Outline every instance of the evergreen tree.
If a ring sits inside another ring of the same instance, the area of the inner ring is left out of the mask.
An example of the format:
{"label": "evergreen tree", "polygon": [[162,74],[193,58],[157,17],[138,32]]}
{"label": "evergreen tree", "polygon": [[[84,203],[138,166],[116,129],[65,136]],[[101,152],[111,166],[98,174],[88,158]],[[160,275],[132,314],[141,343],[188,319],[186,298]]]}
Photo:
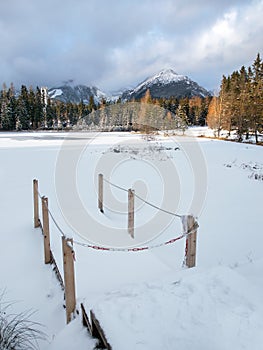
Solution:
{"label": "evergreen tree", "polygon": [[47,101],[46,112],[46,122],[47,128],[54,128],[56,118],[56,114],[55,105],[51,103],[51,99],[49,97]]}
{"label": "evergreen tree", "polygon": [[1,128],[4,130],[10,130],[9,110],[8,106],[9,102],[5,83],[3,86],[3,89],[1,93],[1,111],[0,109],[1,115]]}
{"label": "evergreen tree", "polygon": [[219,105],[217,111],[219,113],[217,117],[218,119],[217,126],[218,124],[217,131],[217,136],[220,137],[220,133],[222,129],[225,129],[231,131],[232,120],[231,107],[231,103],[232,103],[230,94],[231,88],[231,82],[230,77],[223,76],[221,83],[221,87],[219,95]]}
{"label": "evergreen tree", "polygon": [[202,101],[201,97],[194,97],[189,100],[189,112],[188,121],[189,125],[199,125],[199,119],[201,119],[202,110],[203,104],[202,106]]}
{"label": "evergreen tree", "polygon": [[88,110],[89,112],[93,112],[91,111],[96,110],[96,105],[94,100],[94,96],[92,94],[89,99]]}
{"label": "evergreen tree", "polygon": [[27,99],[28,99],[27,106],[28,113],[29,119],[29,127],[32,129],[36,129],[35,116],[35,111],[36,107],[35,100],[35,93],[32,86],[30,86],[29,89]]}
{"label": "evergreen tree", "polygon": [[16,126],[17,112],[17,102],[15,96],[15,90],[13,85],[11,82],[11,85],[8,91],[8,105],[9,123],[9,130],[14,130]]}
{"label": "evergreen tree", "polygon": [[186,113],[184,101],[182,101],[183,103],[182,105],[180,104],[177,110],[176,118],[177,122],[177,129],[178,129],[182,130],[183,134],[187,128],[187,122],[188,118]]}
{"label": "evergreen tree", "polygon": [[204,126],[206,125],[206,120],[208,112],[208,108],[211,100],[212,99],[209,95],[208,97],[202,98],[201,109],[201,110],[197,124],[197,125]]}
{"label": "evergreen tree", "polygon": [[252,66],[252,72],[253,74],[251,78],[250,89],[250,97],[249,101],[250,111],[250,126],[254,133],[255,137],[256,143],[258,143],[258,132],[263,129],[263,63],[260,57],[259,52]]}
{"label": "evergreen tree", "polygon": [[246,69],[243,65],[239,71],[235,71],[228,77],[223,76],[218,100],[213,98],[209,107],[208,118],[208,125],[218,130],[218,137],[222,128],[230,131],[233,129],[237,131],[238,139],[241,142],[245,133],[247,139],[251,131],[254,133],[256,142],[258,142],[258,134],[263,128],[263,64],[259,54],[258,54],[252,66]]}
{"label": "evergreen tree", "polygon": [[[179,104],[177,111],[177,116],[178,114],[182,116],[183,116],[183,121],[184,119],[187,124],[190,124],[189,119],[189,113],[190,109],[189,106],[189,98],[188,97],[180,99]],[[180,108],[180,112],[179,110]]]}
{"label": "evergreen tree", "polygon": [[34,128],[39,128],[40,126],[44,127],[44,108],[45,108],[42,97],[41,91],[39,87],[36,88],[35,99],[35,104],[34,113],[35,111],[34,118]]}
{"label": "evergreen tree", "polygon": [[30,125],[30,117],[32,110],[30,107],[29,96],[27,88],[24,84],[21,87],[21,91],[18,99],[18,103],[17,107],[18,111],[17,129],[19,130],[21,129],[25,130],[29,129]]}

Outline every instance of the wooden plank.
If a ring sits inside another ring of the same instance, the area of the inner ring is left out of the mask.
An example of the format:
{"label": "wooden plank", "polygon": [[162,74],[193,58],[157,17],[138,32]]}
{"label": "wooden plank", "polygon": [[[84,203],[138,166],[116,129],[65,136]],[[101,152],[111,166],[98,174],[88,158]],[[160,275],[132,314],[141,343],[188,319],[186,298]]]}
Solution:
{"label": "wooden plank", "polygon": [[95,314],[92,309],[90,312],[91,323],[92,331],[92,335],[100,340],[105,347],[106,349],[111,350],[112,348],[110,344],[108,342],[104,332],[98,320],[95,316]]}
{"label": "wooden plank", "polygon": [[92,327],[90,321],[88,317],[84,306],[82,302],[80,305],[81,306],[82,314],[82,321],[83,325],[87,328],[91,336],[93,336]]}
{"label": "wooden plank", "polygon": [[128,231],[132,238],[134,238],[134,190],[130,189],[128,191]]}

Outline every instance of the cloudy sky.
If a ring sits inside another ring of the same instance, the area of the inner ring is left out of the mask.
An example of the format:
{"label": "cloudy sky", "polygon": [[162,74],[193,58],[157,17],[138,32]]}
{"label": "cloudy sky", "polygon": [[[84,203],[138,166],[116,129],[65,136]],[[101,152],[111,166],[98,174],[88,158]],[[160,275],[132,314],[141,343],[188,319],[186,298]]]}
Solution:
{"label": "cloudy sky", "polygon": [[134,86],[142,80],[164,68],[173,68],[177,73],[186,75],[208,89],[215,89],[219,84],[223,74],[229,74],[243,65],[248,66],[252,64],[258,52],[263,56],[263,0],[99,0],[0,0],[0,85],[4,82],[8,85],[12,82],[19,88],[21,84],[32,85],[57,86],[72,78],[74,84],[95,85],[106,91],[112,91],[129,86]]}

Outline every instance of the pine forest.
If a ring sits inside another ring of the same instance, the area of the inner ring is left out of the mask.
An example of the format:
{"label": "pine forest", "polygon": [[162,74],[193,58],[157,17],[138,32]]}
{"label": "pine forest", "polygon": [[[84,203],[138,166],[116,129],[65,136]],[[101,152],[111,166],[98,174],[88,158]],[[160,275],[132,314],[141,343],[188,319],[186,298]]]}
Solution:
{"label": "pine forest", "polygon": [[85,125],[91,129],[97,129],[107,131],[120,130],[140,130],[146,132],[150,130],[163,128],[168,129],[184,129],[188,126],[207,126],[213,129],[216,137],[220,137],[222,130],[227,130],[229,134],[235,131],[238,142],[253,134],[257,144],[259,135],[263,130],[263,63],[259,53],[252,65],[247,68],[243,65],[239,71],[234,71],[231,75],[222,77],[219,93],[209,97],[175,98],[152,98],[149,89],[142,99],[129,104],[119,99],[113,102],[102,99],[99,103],[95,103],[92,95],[87,103],[67,103],[52,99],[40,88],[27,87],[22,85],[20,91],[16,91],[12,83],[8,88],[4,83],[0,94],[0,130],[4,131],[13,130],[70,130],[76,125]]}

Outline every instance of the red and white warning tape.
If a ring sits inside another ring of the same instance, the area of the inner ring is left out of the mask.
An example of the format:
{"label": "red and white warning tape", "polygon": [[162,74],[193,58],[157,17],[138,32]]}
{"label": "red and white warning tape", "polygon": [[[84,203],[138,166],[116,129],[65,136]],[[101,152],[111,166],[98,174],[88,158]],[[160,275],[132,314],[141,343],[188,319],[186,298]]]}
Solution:
{"label": "red and white warning tape", "polygon": [[[169,240],[156,245],[140,247],[126,248],[121,248],[107,247],[99,246],[73,240],[73,243],[77,245],[96,250],[103,251],[125,252],[137,252],[142,251],[149,250],[172,244],[181,239],[188,236],[190,234],[196,229],[196,226],[194,226],[191,231],[185,232],[183,233],[179,236]],[[60,227],[59,225],[52,214],[46,203],[45,204],[46,206],[51,218],[58,230],[64,238],[66,235]],[[180,217],[183,217],[179,215],[174,213],[172,213],[167,211],[167,213]],[[45,198],[40,195],[39,191],[38,194],[39,198]],[[148,205],[149,204],[153,206],[152,204],[145,201]],[[187,252],[187,244],[186,246],[186,254]],[[142,198],[138,197],[138,198],[143,200]],[[107,182],[111,184],[108,180]]]}
{"label": "red and white warning tape", "polygon": [[105,251],[112,251],[117,252],[115,251],[130,252],[137,252],[142,251],[149,250],[163,246],[175,243],[177,241],[189,235],[192,232],[187,232],[189,233],[184,233],[181,235],[175,238],[168,240],[170,241],[163,242],[159,244],[150,246],[139,247],[129,248],[122,248],[106,247],[94,245],[89,244],[73,240],[74,244],[76,244],[84,247],[89,248],[96,250]]}

